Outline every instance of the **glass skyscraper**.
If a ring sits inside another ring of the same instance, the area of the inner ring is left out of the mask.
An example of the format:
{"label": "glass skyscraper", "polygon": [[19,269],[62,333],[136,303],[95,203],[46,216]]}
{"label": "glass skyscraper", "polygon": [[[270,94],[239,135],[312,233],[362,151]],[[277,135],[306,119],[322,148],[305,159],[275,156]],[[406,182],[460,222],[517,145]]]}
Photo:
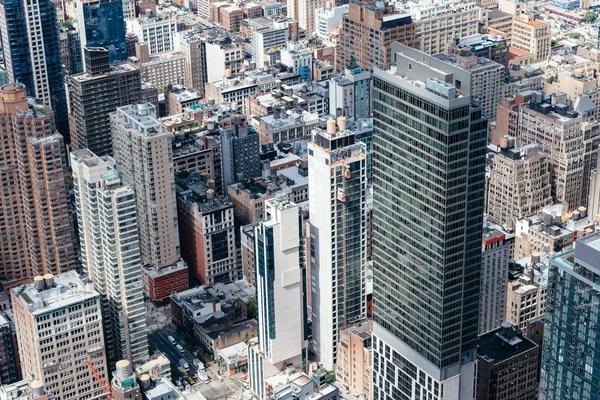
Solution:
{"label": "glass skyscraper", "polygon": [[127,61],[126,30],[123,13],[123,0],[93,0],[91,1],[78,1],[78,18],[81,25],[81,39],[82,47],[101,47],[106,49],[109,53],[109,59],[111,64],[119,63]]}
{"label": "glass skyscraper", "polygon": [[373,214],[374,240],[374,275],[373,392],[375,400],[434,399],[454,400],[473,399],[477,336],[482,227],[484,200],[487,119],[470,96],[470,75],[467,71],[395,42],[392,48],[396,65],[387,71],[375,69],[373,88],[373,112],[374,122],[373,145],[374,204]]}
{"label": "glass skyscraper", "polygon": [[545,400],[573,399],[590,400],[600,399],[600,382],[597,375],[600,369],[600,285],[600,233],[580,238],[575,244],[575,250],[556,254],[551,261],[548,296],[546,306],[540,399]]}
{"label": "glass skyscraper", "polygon": [[2,35],[3,52],[9,81],[23,83],[26,87],[28,96],[34,97],[41,100],[54,111],[56,126],[67,142],[69,137],[68,114],[62,61],[61,57],[57,16],[54,2],[50,0],[0,0],[0,29]]}

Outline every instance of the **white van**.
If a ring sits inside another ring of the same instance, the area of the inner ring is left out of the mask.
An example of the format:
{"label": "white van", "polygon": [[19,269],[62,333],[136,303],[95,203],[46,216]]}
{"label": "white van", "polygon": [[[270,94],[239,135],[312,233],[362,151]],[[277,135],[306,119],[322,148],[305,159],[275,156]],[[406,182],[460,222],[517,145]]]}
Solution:
{"label": "white van", "polygon": [[175,346],[178,351],[183,354],[185,351],[183,347],[180,345],[178,344]]}
{"label": "white van", "polygon": [[174,345],[176,344],[176,341],[174,337],[172,336],[168,336],[168,339],[171,344]]}

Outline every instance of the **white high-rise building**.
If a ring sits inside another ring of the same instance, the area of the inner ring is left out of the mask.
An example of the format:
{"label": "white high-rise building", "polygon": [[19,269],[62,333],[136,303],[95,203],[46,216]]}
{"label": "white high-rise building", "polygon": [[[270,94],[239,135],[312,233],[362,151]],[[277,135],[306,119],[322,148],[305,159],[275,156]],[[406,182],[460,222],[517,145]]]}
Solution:
{"label": "white high-rise building", "polygon": [[107,340],[107,351],[111,364],[122,359],[131,360],[135,363],[145,362],[148,358],[148,348],[142,278],[142,271],[135,195],[133,190],[122,182],[120,176],[114,168],[114,160],[109,157],[98,157],[88,150],[84,149],[71,152],[71,161],[75,186],[75,193],[83,266],[96,288],[102,296],[104,308],[104,322]]}
{"label": "white high-rise building", "polygon": [[312,141],[308,145],[311,267],[313,352],[326,369],[333,370],[336,363],[339,332],[349,324],[366,317],[366,296],[365,279],[367,256],[366,250],[367,190],[367,152],[365,143],[358,141],[354,132],[346,129],[346,117],[338,117],[337,129],[335,120],[329,119],[326,131],[314,129]]}
{"label": "white high-rise building", "polygon": [[506,238],[506,234],[496,229],[490,227],[484,233],[482,240],[482,255],[479,312],[479,335],[498,328],[505,320],[509,262],[510,256],[510,243]]}
{"label": "white high-rise building", "polygon": [[255,227],[255,276],[257,299],[258,342],[251,342],[249,348],[249,376],[252,391],[261,399],[265,398],[264,387],[265,379],[276,374],[291,364],[301,368],[306,358],[306,266],[304,238],[302,232],[302,217],[296,204],[288,200],[285,194],[278,194],[275,199],[266,202],[266,218]]}
{"label": "white high-rise building", "polygon": [[308,37],[312,35],[315,31],[315,11],[319,8],[326,8],[328,4],[328,0],[287,0],[287,16],[297,21],[300,28],[305,29]]}
{"label": "white high-rise building", "polygon": [[14,287],[11,291],[12,302],[23,377],[31,378],[45,383],[47,391],[53,394],[53,399],[61,400],[74,399],[104,399],[105,395],[85,362],[90,361],[101,375],[107,376],[107,363],[104,350],[103,320],[101,310],[101,297],[91,283],[84,283],[74,270],[55,275],[35,276],[33,283]]}

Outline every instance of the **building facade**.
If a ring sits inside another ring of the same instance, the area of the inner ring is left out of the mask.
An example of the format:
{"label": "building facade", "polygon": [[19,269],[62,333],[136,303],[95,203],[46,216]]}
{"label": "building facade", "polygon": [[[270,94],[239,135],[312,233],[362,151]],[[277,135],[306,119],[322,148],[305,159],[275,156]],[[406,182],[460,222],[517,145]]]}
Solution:
{"label": "building facade", "polygon": [[513,138],[505,138],[500,146],[489,146],[488,162],[490,166],[486,189],[486,213],[489,220],[512,229],[516,226],[516,220],[533,215],[539,210],[552,203],[551,190],[551,166],[549,158],[535,145],[531,144],[515,147]]}
{"label": "building facade", "polygon": [[543,343],[544,349],[542,356],[541,393],[544,399],[567,398],[596,399],[600,390],[596,372],[600,365],[600,341],[596,333],[598,327],[600,282],[600,269],[598,264],[600,237],[597,233],[578,240],[575,249],[568,252],[556,254],[551,261],[550,279],[551,283],[546,313]]}
{"label": "building facade", "polygon": [[144,268],[157,268],[161,270],[178,264],[181,259],[176,200],[172,145],[173,137],[156,118],[156,109],[151,103],[139,104],[120,107],[110,115],[114,154],[116,165],[123,179],[135,192],[140,241],[141,259]]}
{"label": "building facade", "polygon": [[[374,121],[373,144],[373,224],[374,294],[374,329],[373,399],[411,399],[426,396],[433,399],[464,399],[473,397],[478,325],[482,222],[484,202],[485,150],[487,135],[487,122],[480,107],[472,105],[469,88],[470,77],[468,72],[403,45],[395,43],[392,50],[396,57],[396,66],[389,71],[375,70],[373,97]],[[424,120],[433,126],[422,132]]]}
{"label": "building facade", "polygon": [[508,273],[510,253],[510,245],[504,233],[494,229],[484,232],[482,240],[481,280],[480,285],[481,289],[479,311],[479,333],[482,334],[495,329],[504,321],[506,309],[506,294],[508,279]]}
{"label": "building facade", "polygon": [[347,130],[345,117],[339,117],[337,123],[332,119],[328,121],[326,131],[316,129],[308,146],[309,196],[309,208],[311,212],[310,237],[311,255],[311,281],[313,352],[326,369],[333,370],[338,356],[339,333],[342,328],[366,317],[366,288],[365,278],[367,258],[366,247],[366,220],[367,216],[366,199],[367,182],[366,145],[357,141],[355,131]]}
{"label": "building facade", "polygon": [[[86,61],[85,73],[72,76],[69,81],[70,114],[69,118],[72,141],[72,148],[77,149],[89,149],[98,156],[112,155],[112,140],[109,114],[115,111],[117,107],[135,103],[140,95],[141,91],[140,70],[131,64],[125,63],[108,66],[108,57],[105,57],[104,66],[100,68],[94,67],[89,57]],[[85,53],[90,54],[91,52],[88,48]]]}
{"label": "building facade", "polygon": [[105,48],[109,53],[109,59],[111,64],[126,62],[128,58],[126,40],[125,36],[126,32],[123,8],[125,3],[120,0],[77,0],[78,24],[79,24],[81,40],[81,47],[98,47]]}
{"label": "building facade", "polygon": [[350,2],[348,13],[343,16],[340,31],[340,37],[339,48],[344,50],[337,53],[336,62],[336,69],[339,73],[346,68],[353,67],[354,63],[359,67],[366,69],[381,68],[393,62],[392,47],[392,42],[398,42],[412,46],[416,46],[416,27],[410,15],[393,12],[392,7],[385,6],[381,7],[374,1],[368,0],[359,2]]}
{"label": "building facade", "polygon": [[[102,301],[107,354],[111,365],[122,359],[130,359],[137,363],[144,362],[148,360],[148,351],[140,250],[135,195],[133,190],[122,182],[121,178],[115,169],[114,160],[109,157],[98,157],[88,150],[84,149],[71,152],[71,163],[73,170],[75,193],[83,267],[101,296]],[[109,247],[114,247],[115,251],[110,251]]]}
{"label": "building facade", "polygon": [[307,283],[306,270],[306,258],[299,209],[296,204],[287,200],[283,193],[276,198],[269,201],[266,206],[267,217],[254,228],[254,244],[257,303],[258,341],[249,345],[248,353],[250,386],[252,391],[261,399],[265,398],[265,380],[286,368],[290,363],[298,368],[303,366],[306,359],[307,319],[306,296]]}
{"label": "building facade", "polygon": [[539,376],[538,370],[540,347],[535,343],[523,335],[519,329],[505,321],[500,327],[484,334],[479,337],[477,379],[477,400],[525,400],[538,398]]}
{"label": "building facade", "polygon": [[2,157],[0,175],[7,184],[3,189],[3,195],[0,204],[5,234],[0,241],[0,279],[5,288],[31,279],[34,275],[63,272],[76,267],[77,255],[74,230],[70,207],[67,180],[67,165],[63,138],[56,130],[52,112],[41,101],[27,97],[25,86],[19,83],[0,86],[0,115],[2,138]]}
{"label": "building facade", "polygon": [[372,72],[358,68],[346,68],[343,74],[334,77],[329,80],[329,114],[337,116],[342,115],[348,118],[361,119],[366,118],[370,118],[371,110]]}
{"label": "building facade", "polygon": [[91,283],[84,283],[74,270],[55,276],[51,274],[35,277],[34,283],[13,288],[11,294],[16,326],[23,375],[46,383],[46,387],[56,400],[62,400],[78,398],[101,399],[105,396],[99,384],[84,361],[90,361],[101,375],[107,376],[107,363],[104,351],[105,342],[103,332],[100,294],[96,291]]}
{"label": "building facade", "polygon": [[339,354],[336,369],[336,380],[341,383],[350,391],[362,395],[364,399],[368,400],[372,398],[372,361],[373,356],[372,347],[372,325],[370,321],[366,321],[343,329],[340,332]]}
{"label": "building facade", "polygon": [[28,2],[21,0],[11,0],[0,3],[0,29],[2,37],[4,62],[8,77],[8,81],[24,84],[28,95],[39,99],[54,111],[54,117],[58,131],[64,136],[66,142],[70,142],[68,119],[68,114],[61,56],[58,23],[54,1],[48,0],[39,0]]}

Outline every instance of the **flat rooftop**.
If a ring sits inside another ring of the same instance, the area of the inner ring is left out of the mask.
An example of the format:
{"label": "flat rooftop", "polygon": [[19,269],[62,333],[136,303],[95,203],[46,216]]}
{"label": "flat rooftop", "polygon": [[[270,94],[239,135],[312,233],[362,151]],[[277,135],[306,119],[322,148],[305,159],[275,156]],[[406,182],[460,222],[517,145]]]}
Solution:
{"label": "flat rooftop", "polygon": [[500,332],[502,328],[497,329],[484,334],[479,337],[478,352],[478,356],[488,361],[494,361],[496,365],[506,361],[511,358],[532,350],[538,346],[537,344],[523,336],[522,332],[514,332],[514,337],[508,338],[502,335]]}
{"label": "flat rooftop", "polygon": [[99,298],[100,294],[95,290],[92,283],[84,283],[76,271],[68,271],[54,276],[53,277],[54,284],[48,288],[45,283],[39,290],[34,287],[34,283],[18,286],[11,289],[15,296],[23,299],[27,304],[30,311],[34,316],[44,314],[52,311],[56,309],[83,302],[90,299]]}

